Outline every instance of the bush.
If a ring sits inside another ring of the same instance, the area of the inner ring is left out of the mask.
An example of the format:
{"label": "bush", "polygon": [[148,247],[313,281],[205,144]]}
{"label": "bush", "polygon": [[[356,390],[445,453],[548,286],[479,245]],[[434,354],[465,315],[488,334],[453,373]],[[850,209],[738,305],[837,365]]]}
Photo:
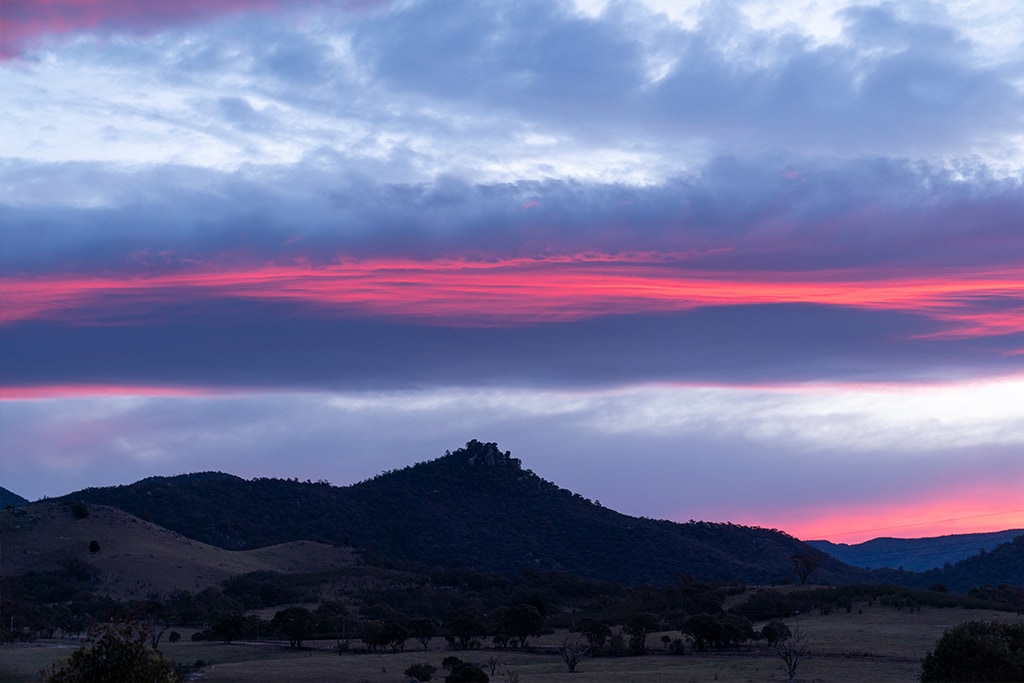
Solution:
{"label": "bush", "polygon": [[992,622],[968,621],[948,629],[937,643],[934,651],[928,653],[922,661],[921,683],[933,683],[951,681],[980,681],[1001,682],[1024,681],[1024,624],[1004,624]]}
{"label": "bush", "polygon": [[445,683],[489,683],[489,676],[479,667],[475,665],[463,662],[453,668],[451,672],[445,679]]}
{"label": "bush", "polygon": [[79,501],[68,503],[68,508],[71,514],[74,519],[84,519],[89,517],[90,513],[87,505],[83,502]]}
{"label": "bush", "polygon": [[70,655],[68,661],[52,665],[51,670],[43,672],[45,683],[81,683],[125,681],[145,681],[149,683],[176,683],[177,676],[172,665],[146,646],[149,630],[146,624],[135,622],[103,625],[91,633],[87,642]]}
{"label": "bush", "polygon": [[414,680],[423,682],[430,681],[436,669],[434,666],[423,663],[418,663],[410,666],[404,671],[405,675]]}

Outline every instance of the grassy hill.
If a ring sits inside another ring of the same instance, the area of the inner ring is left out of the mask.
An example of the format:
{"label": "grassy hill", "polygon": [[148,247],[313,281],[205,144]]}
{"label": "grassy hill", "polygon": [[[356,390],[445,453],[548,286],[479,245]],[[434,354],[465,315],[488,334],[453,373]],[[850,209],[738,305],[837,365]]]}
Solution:
{"label": "grassy hill", "polygon": [[364,547],[388,557],[429,566],[455,567],[466,566],[482,571],[512,572],[521,567],[569,572],[586,577],[629,583],[670,584],[678,573],[687,573],[702,581],[738,581],[764,583],[795,580],[792,555],[815,553],[820,564],[812,579],[840,583],[867,580],[867,573],[847,566],[780,531],[706,522],[684,524],[624,516],[540,478],[495,444],[473,441],[453,453],[346,487],[293,480],[263,479],[246,480],[219,472],[146,479],[129,486],[86,489],[64,498],[114,506],[196,540],[227,549],[251,549],[268,545],[303,540]]}
{"label": "grassy hill", "polygon": [[[119,599],[140,598],[151,592],[166,593],[176,589],[197,590],[216,585],[235,575],[257,571],[289,573],[324,571],[352,565],[357,562],[356,553],[350,549],[305,541],[298,541],[250,551],[230,551],[187,538],[115,508],[94,504],[77,506],[47,501],[20,508],[0,511],[0,532],[3,538],[3,552],[0,558],[0,577],[11,577],[31,571],[40,572],[57,569],[73,561],[86,562],[100,572],[102,593]],[[94,540],[95,553],[89,549]]]}

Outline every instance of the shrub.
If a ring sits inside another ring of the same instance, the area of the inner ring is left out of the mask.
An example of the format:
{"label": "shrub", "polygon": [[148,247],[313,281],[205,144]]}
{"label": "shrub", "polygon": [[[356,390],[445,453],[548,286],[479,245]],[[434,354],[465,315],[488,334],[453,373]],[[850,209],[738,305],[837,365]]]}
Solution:
{"label": "shrub", "polygon": [[937,643],[935,649],[927,654],[923,661],[920,679],[923,683],[932,683],[950,681],[983,681],[998,682],[1024,681],[1024,624],[1004,624],[992,622],[968,621],[947,630]]}
{"label": "shrub", "polygon": [[404,672],[405,675],[414,680],[422,682],[430,681],[436,669],[434,666],[424,663],[418,663],[409,666]]}
{"label": "shrub", "polygon": [[172,665],[146,646],[149,631],[146,624],[135,622],[102,625],[91,633],[87,642],[70,655],[67,661],[52,665],[51,670],[43,672],[45,683],[74,683],[128,681],[145,681],[149,683],[176,683],[177,677]]}

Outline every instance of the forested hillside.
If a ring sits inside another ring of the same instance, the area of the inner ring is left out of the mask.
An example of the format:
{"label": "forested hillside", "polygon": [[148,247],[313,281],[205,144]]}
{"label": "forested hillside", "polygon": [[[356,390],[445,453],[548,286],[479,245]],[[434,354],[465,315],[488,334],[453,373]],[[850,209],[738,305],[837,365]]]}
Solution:
{"label": "forested hillside", "polygon": [[761,584],[797,581],[793,555],[813,556],[811,580],[844,583],[867,580],[868,573],[847,566],[780,531],[709,522],[678,523],[630,517],[607,509],[537,476],[496,444],[473,441],[453,453],[346,487],[293,480],[257,479],[249,481],[217,472],[147,479],[129,486],[87,489],[65,498],[113,505],[191,538],[229,549],[247,549],[301,539],[360,546],[397,560],[446,567],[468,566],[480,571],[514,572],[521,567],[565,571],[588,577],[629,583],[669,584],[681,572],[701,580],[742,581]]}

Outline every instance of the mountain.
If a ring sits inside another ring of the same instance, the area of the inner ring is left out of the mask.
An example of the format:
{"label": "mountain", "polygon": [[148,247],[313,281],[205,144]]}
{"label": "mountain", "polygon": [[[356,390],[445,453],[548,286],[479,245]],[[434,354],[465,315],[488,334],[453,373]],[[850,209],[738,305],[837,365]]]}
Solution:
{"label": "mountain", "polygon": [[585,577],[633,583],[669,584],[678,573],[686,573],[701,581],[788,582],[795,578],[793,555],[810,554],[818,566],[811,580],[832,583],[867,581],[868,572],[847,566],[780,531],[721,523],[693,522],[685,524],[627,516],[603,507],[540,478],[495,444],[473,440],[457,451],[347,487],[279,479],[243,479],[223,473],[206,473],[146,479],[128,486],[86,489],[65,497],[65,501],[83,501],[117,507],[182,535],[223,548],[244,549],[301,540],[360,546],[384,556],[429,567],[471,567],[479,571],[511,573],[522,567],[570,572]]}
{"label": "mountain", "polygon": [[[923,587],[934,584],[940,584],[954,591],[964,592],[983,586],[1002,588],[1011,586],[1024,590],[1024,531],[1019,533],[1014,539],[949,566],[912,575],[906,583]],[[1024,600],[1019,607],[1024,610]]]}
{"label": "mountain", "polygon": [[0,557],[0,577],[10,577],[32,572],[52,572],[71,567],[90,567],[100,575],[103,594],[123,599],[143,597],[151,592],[166,593],[176,589],[198,590],[216,585],[233,576],[258,571],[289,573],[333,570],[355,564],[358,560],[353,550],[304,541],[246,551],[229,551],[190,539],[112,507],[41,501],[21,508],[0,510],[0,533],[3,539],[3,553]]}
{"label": "mountain", "polygon": [[9,506],[20,506],[28,504],[28,500],[0,486],[0,510]]}
{"label": "mountain", "polygon": [[838,544],[823,540],[806,541],[808,545],[818,549],[847,564],[867,568],[902,568],[908,571],[925,571],[955,563],[984,551],[988,551],[1024,533],[1021,529],[988,533],[964,534],[908,539],[883,537],[857,544]]}

